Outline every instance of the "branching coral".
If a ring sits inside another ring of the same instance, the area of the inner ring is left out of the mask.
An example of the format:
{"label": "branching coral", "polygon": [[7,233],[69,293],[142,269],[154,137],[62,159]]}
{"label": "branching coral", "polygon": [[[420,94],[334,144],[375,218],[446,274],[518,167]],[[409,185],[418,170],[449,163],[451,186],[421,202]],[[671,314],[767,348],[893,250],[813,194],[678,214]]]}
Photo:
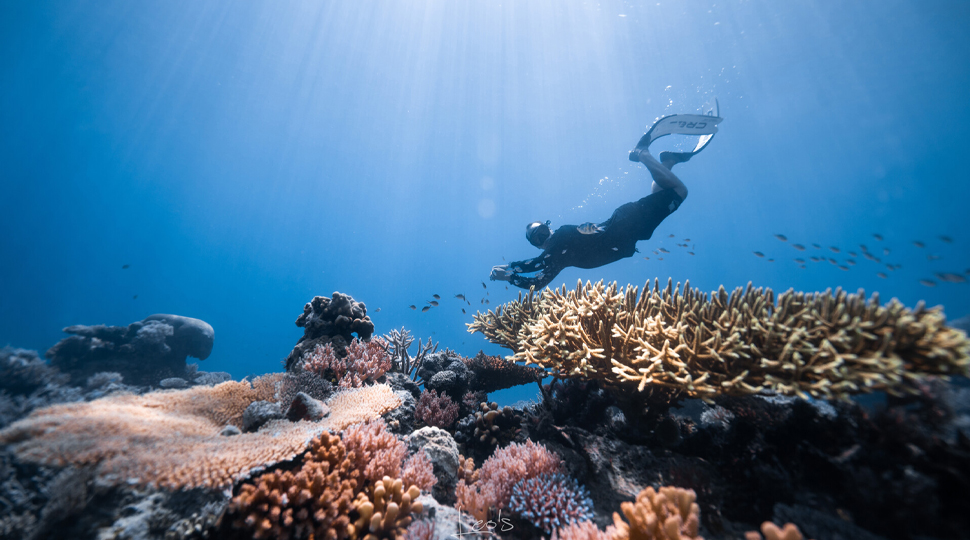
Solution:
{"label": "branching coral", "polygon": [[419,338],[418,345],[418,354],[414,357],[410,357],[409,350],[414,341],[409,332],[403,328],[399,331],[395,330],[384,336],[385,342],[385,349],[393,359],[392,370],[403,373],[420,384],[424,383],[417,375],[417,370],[427,354],[437,352],[437,344],[432,344],[430,337],[424,346]]}
{"label": "branching coral", "polygon": [[388,476],[395,478],[400,478],[402,463],[407,452],[405,445],[387,430],[383,420],[378,419],[349,427],[342,433],[342,439],[348,451],[353,453],[353,460],[357,469],[361,472],[363,480],[368,483],[374,483]]}
{"label": "branching coral", "polygon": [[273,385],[261,384],[252,385],[244,382],[227,382],[211,387],[195,387],[187,390],[154,392],[138,396],[130,395],[112,396],[90,402],[54,406],[38,410],[0,432],[0,443],[9,444],[20,459],[50,466],[96,466],[100,481],[114,484],[130,482],[170,488],[223,487],[247,475],[252,469],[291,459],[306,449],[311,439],[328,428],[342,429],[351,424],[375,418],[400,405],[400,400],[387,385],[375,385],[338,394],[328,402],[332,415],[318,423],[278,420],[269,422],[258,432],[229,436],[219,435],[225,424],[241,425],[243,411],[251,402],[272,398]]}
{"label": "branching coral", "polygon": [[391,367],[391,358],[385,350],[385,344],[382,338],[376,338],[369,342],[365,343],[355,338],[346,348],[346,355],[341,358],[337,355],[332,344],[318,345],[302,359],[302,368],[325,378],[335,380],[341,388],[356,388],[380,379]]}
{"label": "branching coral", "polygon": [[376,482],[369,494],[360,492],[353,504],[359,516],[355,523],[355,538],[366,540],[378,540],[386,538],[402,538],[412,520],[411,513],[418,514],[423,511],[423,504],[416,500],[420,495],[420,489],[413,485],[405,490],[402,480],[386,477]]}
{"label": "branching coral", "polygon": [[640,492],[633,503],[627,502],[621,503],[621,510],[628,521],[624,521],[618,513],[613,514],[614,525],[607,532],[613,540],[704,540],[699,535],[699,506],[695,503],[696,497],[694,491],[673,487],[662,487],[656,492],[651,486]]}
{"label": "branching coral", "polygon": [[479,472],[478,480],[470,485],[464,480],[459,481],[456,490],[458,505],[479,520],[487,520],[491,510],[507,508],[510,501],[513,487],[519,481],[541,475],[562,472],[563,467],[561,458],[541,445],[528,441],[523,444],[514,443],[495,452],[495,454],[484,462]]}
{"label": "branching coral", "polygon": [[406,485],[415,485],[424,492],[430,493],[437,483],[437,479],[434,474],[433,465],[427,455],[423,450],[419,450],[405,461],[402,467],[401,478]]}
{"label": "branching coral", "polygon": [[426,390],[421,393],[415,409],[415,418],[429,426],[437,427],[446,430],[450,430],[458,416],[458,405],[451,400],[447,395],[443,394],[439,396],[435,390]]}
{"label": "branching coral", "polygon": [[594,523],[590,521],[584,521],[580,522],[572,523],[553,532],[551,540],[610,540],[610,536],[605,532],[598,529]]}
{"label": "branching coral", "polygon": [[663,290],[655,280],[652,290],[647,285],[639,295],[638,288],[580,282],[575,290],[545,290],[540,297],[532,295],[475,317],[468,331],[484,333],[488,339],[516,351],[513,359],[539,365],[557,376],[602,379],[608,387],[630,394],[658,387],[708,400],[719,394],[744,395],[768,390],[788,395],[839,398],[855,393],[879,390],[901,393],[926,374],[965,374],[970,363],[970,340],[961,332],[947,327],[940,308],[909,310],[894,300],[882,307],[875,293],[867,302],[864,292],[782,293],[776,301],[772,289],[737,288],[730,296],[723,287],[710,295],[669,282]]}
{"label": "branching coral", "polygon": [[475,391],[489,393],[519,385],[527,384],[541,381],[544,375],[544,371],[538,368],[533,368],[522,366],[498,356],[490,356],[481,351],[475,357],[462,359],[473,375],[470,385]]}
{"label": "branching coral", "polygon": [[578,484],[576,480],[561,473],[541,474],[541,475],[521,480],[513,486],[508,510],[531,523],[548,534],[557,529],[571,523],[591,520],[593,515],[592,510],[593,504],[586,489]]}
{"label": "branching coral", "polygon": [[237,496],[233,498],[227,510],[234,528],[250,530],[256,540],[273,538],[284,540],[309,537],[335,539],[351,537],[355,530],[349,517],[359,479],[359,473],[339,437],[324,433],[312,441],[310,448],[304,455],[302,467],[297,471],[273,471],[259,476],[250,483],[243,483]]}

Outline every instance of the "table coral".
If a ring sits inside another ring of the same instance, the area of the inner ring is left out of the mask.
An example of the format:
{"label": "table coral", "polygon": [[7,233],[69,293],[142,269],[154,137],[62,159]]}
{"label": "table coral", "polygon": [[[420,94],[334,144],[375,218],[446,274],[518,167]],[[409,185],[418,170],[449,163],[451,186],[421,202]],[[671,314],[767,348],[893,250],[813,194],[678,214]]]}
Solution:
{"label": "table coral", "polygon": [[894,300],[882,306],[876,293],[867,301],[863,290],[851,295],[841,290],[818,293],[797,293],[790,290],[777,296],[768,288],[739,288],[729,295],[723,287],[710,295],[670,281],[663,290],[655,279],[653,289],[646,285],[641,295],[636,287],[618,288],[616,284],[580,282],[575,289],[544,290],[475,317],[468,331],[484,333],[488,339],[516,351],[514,359],[538,365],[557,376],[603,380],[611,389],[630,395],[658,387],[708,400],[719,394],[746,395],[768,390],[783,394],[841,399],[851,394],[879,390],[897,393],[909,390],[915,381],[928,374],[965,374],[970,363],[970,341],[963,332],[947,327],[940,308],[927,309],[921,304],[911,311]]}
{"label": "table coral", "polygon": [[337,394],[330,400],[331,416],[318,423],[278,420],[267,423],[259,432],[229,436],[219,435],[226,424],[241,425],[242,412],[251,402],[272,397],[272,385],[228,382],[211,387],[195,387],[187,390],[151,392],[147,394],[112,396],[85,403],[57,405],[34,411],[31,415],[0,431],[0,443],[9,444],[19,459],[50,466],[95,466],[100,480],[111,484],[130,483],[149,484],[172,489],[205,487],[220,488],[248,475],[252,469],[291,459],[304,450],[312,438],[328,428],[342,429],[352,424],[375,418],[399,405],[400,400],[387,385],[376,385]]}

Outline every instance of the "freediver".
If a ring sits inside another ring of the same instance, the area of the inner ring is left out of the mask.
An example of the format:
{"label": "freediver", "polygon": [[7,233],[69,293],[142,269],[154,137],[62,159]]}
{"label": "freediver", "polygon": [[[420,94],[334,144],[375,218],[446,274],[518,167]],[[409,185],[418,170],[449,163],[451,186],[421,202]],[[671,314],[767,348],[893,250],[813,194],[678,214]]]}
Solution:
{"label": "freediver", "polygon": [[[624,204],[615,210],[609,219],[599,224],[564,225],[552,232],[550,221],[529,223],[526,229],[526,238],[534,246],[544,251],[535,258],[492,267],[490,279],[504,281],[521,288],[543,288],[564,269],[571,266],[586,269],[596,268],[635,255],[637,241],[650,239],[656,227],[679,207],[687,197],[688,189],[672,171],[674,165],[685,162],[705,148],[717,131],[716,125],[722,120],[718,115],[717,100],[706,109],[704,115],[673,115],[664,117],[657,121],[640,140],[629,156],[629,160],[644,164],[653,178],[651,194],[637,201]],[[649,145],[658,138],[669,134],[700,135],[700,140],[691,152],[661,152],[659,161],[649,153]]]}

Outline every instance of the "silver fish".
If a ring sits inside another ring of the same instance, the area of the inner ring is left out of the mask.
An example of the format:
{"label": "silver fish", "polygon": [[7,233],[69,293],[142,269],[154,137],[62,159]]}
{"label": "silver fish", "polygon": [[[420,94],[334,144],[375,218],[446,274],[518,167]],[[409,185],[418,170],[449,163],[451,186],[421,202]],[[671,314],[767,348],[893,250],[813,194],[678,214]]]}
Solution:
{"label": "silver fish", "polygon": [[967,281],[966,277],[960,274],[952,273],[936,273],[935,275],[942,281],[952,283],[963,283]]}
{"label": "silver fish", "polygon": [[594,223],[588,222],[576,227],[577,231],[584,235],[588,235],[598,233],[603,231],[605,229]]}

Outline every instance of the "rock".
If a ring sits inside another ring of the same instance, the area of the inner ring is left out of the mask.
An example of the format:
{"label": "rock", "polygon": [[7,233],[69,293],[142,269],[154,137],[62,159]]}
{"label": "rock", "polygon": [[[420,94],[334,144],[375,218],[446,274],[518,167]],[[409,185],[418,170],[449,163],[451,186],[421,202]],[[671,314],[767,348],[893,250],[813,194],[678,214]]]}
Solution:
{"label": "rock", "polygon": [[248,432],[255,432],[264,424],[269,421],[284,418],[279,404],[266,401],[256,401],[247,406],[243,414],[243,431]]}
{"label": "rock", "polygon": [[629,426],[625,414],[617,406],[609,406],[606,410],[606,418],[608,427],[615,432],[622,432],[628,429]]}
{"label": "rock", "polygon": [[228,424],[220,431],[220,435],[227,436],[231,436],[238,435],[242,433],[240,429],[236,426]]}
{"label": "rock", "polygon": [[62,340],[49,349],[46,354],[52,366],[69,375],[72,385],[82,385],[90,375],[100,372],[113,372],[121,374],[128,383],[141,386],[156,385],[163,379],[175,377],[192,379],[192,370],[185,364],[188,356],[204,359],[210,355],[214,339],[214,332],[211,326],[200,320],[176,315],[156,314],[124,327],[99,325],[91,326],[77,325],[64,328],[65,333],[74,334]]}
{"label": "rock", "polygon": [[395,393],[402,401],[402,405],[382,416],[390,431],[396,435],[401,436],[407,436],[414,430],[415,412],[417,401],[413,395],[409,392],[404,390],[396,390]]}
{"label": "rock", "polygon": [[55,367],[51,367],[37,355],[36,351],[6,347],[0,349],[0,391],[4,391],[14,395],[24,395],[29,394],[50,384],[59,385],[67,382],[68,378]]}
{"label": "rock", "polygon": [[459,464],[459,456],[457,444],[448,432],[434,427],[425,427],[414,432],[406,439],[410,454],[422,449],[433,464],[434,474],[438,481],[432,491],[432,496],[442,504],[453,505],[456,501],[454,490],[457,484],[457,472]]}
{"label": "rock", "polygon": [[316,296],[304,306],[304,311],[296,321],[296,326],[304,328],[304,334],[287,357],[285,363],[287,371],[293,371],[305,354],[319,345],[331,344],[338,357],[346,356],[346,347],[353,338],[354,332],[360,340],[369,340],[374,332],[374,324],[366,314],[366,307],[363,303],[355,301],[351,296],[334,291],[331,298]]}
{"label": "rock", "polygon": [[214,386],[214,385],[231,380],[233,379],[230,374],[226,372],[200,372],[193,380],[193,384],[198,385]]}
{"label": "rock", "polygon": [[86,382],[86,386],[91,389],[96,389],[109,384],[121,384],[123,381],[123,377],[120,373],[114,372],[100,372],[88,377]]}
{"label": "rock", "polygon": [[424,508],[422,515],[417,519],[434,523],[434,533],[429,540],[452,540],[461,534],[460,538],[487,538],[483,534],[475,534],[474,524],[475,519],[466,512],[462,512],[450,505],[441,504],[435,498],[423,493],[417,500],[421,502]]}
{"label": "rock", "polygon": [[317,421],[330,414],[330,408],[324,403],[314,398],[303,392],[299,392],[291,403],[284,416],[289,420],[295,422],[300,420]]}
{"label": "rock", "polygon": [[177,377],[165,378],[158,383],[161,388],[172,389],[181,389],[189,387],[189,382],[184,379]]}
{"label": "rock", "polygon": [[408,392],[416,399],[420,398],[421,389],[413,380],[403,373],[392,371],[385,374],[387,384],[391,386],[395,390],[403,390]]}

